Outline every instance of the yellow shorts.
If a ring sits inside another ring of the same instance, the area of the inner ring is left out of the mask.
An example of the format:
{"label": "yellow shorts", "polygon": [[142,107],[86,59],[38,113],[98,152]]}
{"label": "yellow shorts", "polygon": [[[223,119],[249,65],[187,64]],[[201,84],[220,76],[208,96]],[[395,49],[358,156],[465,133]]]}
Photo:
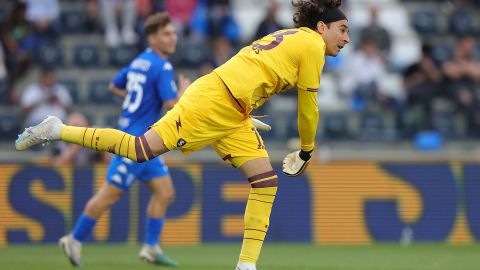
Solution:
{"label": "yellow shorts", "polygon": [[187,154],[200,149],[210,144],[222,159],[229,162],[235,167],[239,167],[247,161],[262,157],[268,157],[262,138],[252,124],[250,119],[237,103],[221,79],[216,73],[213,72],[196,80],[185,92],[177,104],[170,111],[151,127],[163,140],[166,147],[170,150],[178,149]]}

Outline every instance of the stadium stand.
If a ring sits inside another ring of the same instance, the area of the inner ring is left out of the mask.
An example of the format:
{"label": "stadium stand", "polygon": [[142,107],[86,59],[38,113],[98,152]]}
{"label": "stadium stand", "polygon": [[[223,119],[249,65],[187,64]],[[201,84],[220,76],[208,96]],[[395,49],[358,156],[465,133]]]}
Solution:
{"label": "stadium stand", "polygon": [[[345,2],[344,9],[348,14],[351,30],[351,43],[334,62],[327,63],[318,95],[318,103],[321,116],[318,133],[319,140],[336,141],[354,141],[358,139],[371,141],[410,140],[411,137],[401,139],[394,134],[401,133],[393,120],[395,113],[393,107],[376,107],[374,114],[368,106],[360,110],[354,104],[339,88],[339,75],[346,61],[355,51],[359,43],[359,30],[370,23],[369,8],[374,4],[378,9],[378,23],[391,34],[392,45],[386,58],[387,74],[381,81],[382,90],[392,95],[400,102],[405,102],[405,93],[403,75],[405,68],[417,61],[421,54],[421,44],[428,43],[433,47],[432,55],[440,69],[442,64],[453,56],[457,35],[473,34],[476,38],[476,58],[480,58],[480,21],[478,1],[463,1],[464,5],[452,4],[447,1],[383,0],[350,0]],[[103,117],[92,117],[93,124],[114,123],[112,115],[118,105],[108,91],[107,86],[109,81],[118,69],[125,65],[142,49],[141,45],[110,49],[105,46],[103,32],[89,31],[87,10],[81,1],[60,0],[61,11],[59,19],[56,24],[60,29],[60,35],[56,42],[43,42],[33,51],[33,69],[43,66],[52,66],[58,69],[58,80],[67,86],[78,108],[83,112],[101,105],[99,114]],[[179,34],[179,42],[177,52],[171,59],[177,70],[190,75],[193,79],[201,74],[200,68],[210,56],[212,36],[208,32],[201,32],[196,25],[191,28],[185,26]],[[271,99],[262,109],[261,115],[270,115],[263,120],[274,127],[271,132],[261,134],[266,140],[274,142],[297,136],[296,129],[296,112],[293,108],[296,103],[295,95]],[[268,1],[244,0],[231,0],[232,14],[241,32],[241,40],[233,41],[235,50],[251,42],[257,25],[263,17]],[[447,97],[443,97],[443,102],[451,109],[434,113],[435,128],[448,140],[461,141],[467,137],[463,129],[464,115],[457,112],[456,104]],[[289,27],[293,25],[291,19],[292,9],[290,0],[279,0],[278,21]],[[403,116],[414,126],[416,122],[414,118],[417,113],[414,108],[407,107]],[[33,77],[27,73],[15,88],[17,94]],[[0,22],[7,17],[9,9],[1,9],[0,14]]]}

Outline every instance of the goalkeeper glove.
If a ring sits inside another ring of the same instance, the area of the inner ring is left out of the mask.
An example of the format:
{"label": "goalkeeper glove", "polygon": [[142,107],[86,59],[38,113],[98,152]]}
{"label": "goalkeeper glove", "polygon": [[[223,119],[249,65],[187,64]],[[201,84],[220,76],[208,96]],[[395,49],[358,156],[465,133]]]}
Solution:
{"label": "goalkeeper glove", "polygon": [[270,131],[271,130],[271,126],[261,121],[256,118],[250,116],[252,123],[257,130],[268,131]]}
{"label": "goalkeeper glove", "polygon": [[288,176],[297,176],[303,173],[303,172],[306,168],[307,167],[312,155],[313,150],[308,152],[306,151],[300,150],[291,153],[286,156],[283,161],[283,173],[287,175]]}

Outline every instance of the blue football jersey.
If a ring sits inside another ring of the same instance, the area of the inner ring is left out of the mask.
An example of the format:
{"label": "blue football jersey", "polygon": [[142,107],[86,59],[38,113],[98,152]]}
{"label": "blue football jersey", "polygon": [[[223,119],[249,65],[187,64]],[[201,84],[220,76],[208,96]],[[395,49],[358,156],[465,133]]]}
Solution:
{"label": "blue football jersey", "polygon": [[126,89],[127,93],[122,106],[123,109],[119,119],[118,125],[119,129],[132,135],[138,136],[144,134],[146,130],[160,118],[164,102],[177,98],[177,91],[172,64],[158,55],[150,49],[147,49],[131,62],[130,65],[122,69],[114,78],[113,83],[117,88]]}

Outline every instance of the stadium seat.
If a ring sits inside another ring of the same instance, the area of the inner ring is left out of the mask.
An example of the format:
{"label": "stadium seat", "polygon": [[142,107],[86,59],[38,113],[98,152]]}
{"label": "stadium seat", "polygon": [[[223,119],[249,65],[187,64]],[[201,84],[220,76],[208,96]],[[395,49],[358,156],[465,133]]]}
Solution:
{"label": "stadium seat", "polygon": [[138,51],[135,47],[129,46],[119,46],[121,47],[110,49],[109,52],[109,64],[115,67],[123,67],[129,64],[136,56],[138,52]]}
{"label": "stadium seat", "polygon": [[[410,18],[409,17],[407,9],[402,5],[390,3],[390,4],[383,6],[379,9],[379,24],[387,29],[388,32],[393,36],[400,36],[407,35],[410,30],[409,23]],[[371,0],[373,2],[380,0]]]}
{"label": "stadium seat", "polygon": [[10,10],[7,8],[4,8],[0,9],[0,24],[3,24],[7,19],[10,13]]}
{"label": "stadium seat", "polygon": [[88,98],[89,102],[96,104],[113,104],[115,103],[115,99],[113,95],[109,92],[108,87],[108,86],[110,82],[107,80],[93,80],[89,82],[88,93]]}
{"label": "stadium seat", "polygon": [[453,12],[452,13],[449,18],[449,28],[450,32],[458,36],[464,35],[467,34],[472,34],[473,32],[473,20],[474,15],[470,11],[466,10],[457,10]]}
{"label": "stadium seat", "polygon": [[79,96],[78,83],[76,80],[72,79],[60,79],[56,81],[58,82],[58,83],[63,85],[66,87],[70,94],[74,103],[76,104],[80,102]]}
{"label": "stadium seat", "polygon": [[420,58],[421,54],[421,40],[418,39],[417,35],[408,35],[410,36],[398,37],[394,38],[393,41],[391,50],[390,55],[390,60],[392,65],[394,69],[398,71],[402,70],[409,65],[415,63]]}
{"label": "stadium seat", "polygon": [[385,138],[385,120],[381,112],[365,112],[360,115],[358,133],[358,139],[366,141],[383,141]]}
{"label": "stadium seat", "polygon": [[288,117],[287,124],[288,122],[286,136],[287,139],[291,138],[295,138],[299,137],[298,130],[298,116],[297,112],[292,112]]}
{"label": "stadium seat", "polygon": [[41,66],[55,67],[62,66],[63,64],[63,48],[61,48],[58,44],[52,43],[44,43],[37,47],[34,54],[35,63]]}
{"label": "stadium seat", "polygon": [[61,23],[61,29],[62,33],[69,34],[83,33],[87,31],[85,27],[86,23],[86,15],[83,11],[77,10],[66,10],[61,13],[60,19]]}
{"label": "stadium seat", "polygon": [[405,97],[405,91],[404,86],[403,77],[397,73],[385,73],[384,75],[380,80],[379,84],[381,89],[382,89],[382,93],[397,100],[403,100]]}
{"label": "stadium seat", "polygon": [[349,126],[348,115],[344,113],[335,113],[333,114],[325,114],[321,117],[323,122],[322,131],[323,139],[328,140],[339,140],[351,138]]}
{"label": "stadium seat", "polygon": [[441,133],[444,138],[449,139],[453,139],[459,136],[455,123],[455,118],[453,114],[451,113],[445,112],[441,112],[443,113],[435,113],[433,116],[433,125],[435,129],[436,130],[440,133]]}
{"label": "stadium seat", "polygon": [[440,43],[433,46],[432,55],[433,59],[435,60],[437,64],[440,64],[449,59],[452,57],[454,49],[452,45],[445,43]]}
{"label": "stadium seat", "polygon": [[79,67],[81,68],[85,68],[98,67],[100,64],[100,59],[99,50],[98,46],[91,44],[79,44],[81,45],[76,45],[74,48],[74,65]]}
{"label": "stadium seat", "polygon": [[317,98],[317,102],[320,112],[338,111],[346,109],[347,106],[345,100],[339,97],[338,90],[339,92],[337,82],[333,74],[324,73],[322,75],[320,87]]}
{"label": "stadium seat", "polygon": [[177,47],[177,51],[176,55],[180,55],[180,64],[189,67],[198,67],[208,58],[209,52],[207,51],[208,45],[201,43],[192,43],[188,42],[186,43],[180,43]]}
{"label": "stadium seat", "polygon": [[432,10],[420,10],[414,12],[411,17],[411,23],[413,27],[418,33],[423,34],[433,34],[437,33],[438,29],[438,17],[436,12]]}
{"label": "stadium seat", "polygon": [[0,115],[0,140],[5,141],[14,141],[19,133],[21,128],[21,124],[19,120],[18,119],[18,115],[14,114],[7,114],[3,113],[1,114]]}
{"label": "stadium seat", "polygon": [[9,95],[7,87],[7,82],[4,80],[0,80],[0,105],[8,104],[9,102]]}

